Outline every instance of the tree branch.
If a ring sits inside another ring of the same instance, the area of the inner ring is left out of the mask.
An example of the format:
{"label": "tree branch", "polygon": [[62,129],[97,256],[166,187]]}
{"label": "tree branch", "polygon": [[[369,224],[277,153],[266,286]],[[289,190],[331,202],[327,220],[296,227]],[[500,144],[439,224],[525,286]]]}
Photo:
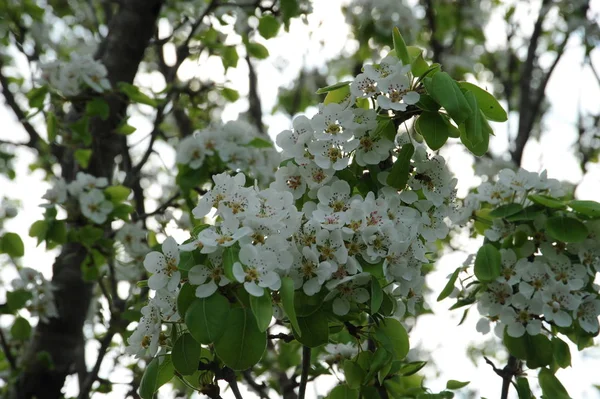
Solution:
{"label": "tree branch", "polygon": [[530,120],[534,121],[537,115],[533,114],[530,110],[532,101],[531,94],[532,87],[531,84],[535,62],[537,58],[536,54],[539,39],[543,31],[542,29],[544,20],[550,8],[551,0],[543,0],[529,43],[526,59],[521,70],[520,83],[519,118],[518,132],[515,141],[514,150],[511,151],[511,158],[518,167],[521,163],[524,148],[530,136],[531,130],[527,128],[531,125]]}
{"label": "tree branch", "polygon": [[4,332],[2,328],[0,328],[0,342],[6,358],[12,370],[16,370],[17,369],[16,360],[11,352],[7,341],[5,337]]}
{"label": "tree branch", "polygon": [[433,56],[432,58],[433,62],[439,63],[441,59],[444,50],[444,46],[442,44],[437,38],[437,26],[435,12],[432,0],[425,0],[425,7],[426,17],[428,24],[430,32],[430,44],[433,51]]}
{"label": "tree branch", "polygon": [[249,106],[248,113],[253,123],[256,127],[258,131],[264,134],[264,126],[262,120],[262,107],[260,97],[258,94],[258,87],[257,76],[249,56],[250,55],[246,55],[246,60],[249,70]]}
{"label": "tree branch", "polygon": [[302,352],[302,368],[299,389],[298,399],[305,399],[306,388],[308,380],[308,374],[310,369],[311,363],[311,348],[303,345]]}
{"label": "tree branch", "polygon": [[[94,382],[97,380],[100,367],[112,341],[115,334],[115,330],[111,325],[105,335],[101,341],[101,345],[99,351],[95,364],[90,373],[88,373],[85,379],[82,387],[80,387],[80,392],[77,399],[85,399],[89,397],[89,393],[92,387]],[[111,324],[114,322],[111,316]]]}
{"label": "tree branch", "polygon": [[0,84],[2,88],[2,92],[7,104],[11,109],[29,136],[29,141],[25,145],[34,149],[39,150],[39,144],[43,141],[38,133],[32,125],[28,121],[24,112],[18,104],[13,94],[9,89],[9,82],[6,76],[2,72],[3,64],[0,58]]}
{"label": "tree branch", "polygon": [[268,387],[264,383],[260,384],[257,383],[249,370],[246,370],[242,372],[243,377],[246,382],[255,393],[262,399],[269,399],[267,392]]}

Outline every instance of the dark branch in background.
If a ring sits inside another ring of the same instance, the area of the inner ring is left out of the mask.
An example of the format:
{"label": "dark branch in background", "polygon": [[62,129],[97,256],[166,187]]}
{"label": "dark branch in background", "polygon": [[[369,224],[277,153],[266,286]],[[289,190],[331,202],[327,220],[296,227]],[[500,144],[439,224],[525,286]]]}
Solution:
{"label": "dark branch in background", "polygon": [[520,80],[519,119],[518,130],[511,156],[515,165],[520,166],[524,148],[531,134],[530,128],[536,119],[537,115],[532,112],[531,108],[532,104],[535,100],[532,96],[532,80],[536,59],[537,61],[537,49],[539,40],[542,33],[543,23],[550,8],[551,0],[543,0],[541,6],[529,43],[526,59],[522,67],[519,79]]}
{"label": "dark branch in background", "polygon": [[137,216],[139,220],[145,219],[148,217],[161,213],[163,213],[168,207],[172,206],[175,201],[179,198],[181,194],[180,191],[178,191],[168,199],[161,205],[153,211],[151,212],[140,215]]}
{"label": "dark branch in background", "polygon": [[16,361],[5,338],[4,332],[1,327],[0,330],[0,342],[6,358],[12,370],[16,370],[17,368]]}
{"label": "dark branch in background", "polygon": [[35,129],[28,121],[24,112],[18,104],[13,94],[9,89],[9,82],[6,76],[2,73],[2,69],[4,66],[0,58],[0,84],[2,88],[2,92],[7,104],[12,110],[19,121],[29,136],[29,141],[25,145],[34,149],[39,149],[39,146],[43,141]]}
{"label": "dark branch in background", "polygon": [[[22,398],[57,399],[63,396],[61,392],[66,376],[72,373],[77,360],[84,348],[82,328],[93,296],[93,283],[82,281],[81,265],[87,255],[87,251],[81,244],[70,242],[64,245],[53,266],[52,284],[56,287],[55,298],[59,316],[46,322],[40,321],[22,358],[23,370],[11,388],[10,398]],[[132,83],[154,29],[162,4],[162,0],[129,0],[119,3],[118,11],[112,17],[107,36],[98,47],[96,58],[101,60],[108,72],[108,78],[114,87],[119,82]],[[115,132],[125,116],[128,104],[124,96],[114,93],[102,95],[91,93],[89,95],[103,98],[109,106],[109,117],[104,120],[95,117],[90,120],[89,129],[92,139],[92,155],[86,172],[97,177],[112,178],[115,167],[115,158],[126,150],[123,145],[122,136]],[[72,181],[80,169],[73,156],[73,148],[63,147],[62,156],[59,160],[63,176],[67,182]],[[81,117],[83,104],[76,104],[66,118],[66,122],[76,121]],[[68,229],[76,229],[86,224],[86,220],[78,217],[70,220]],[[49,369],[43,359],[38,356],[43,351],[52,359],[53,368]],[[112,232],[108,224],[104,230],[105,236],[110,236]],[[99,358],[100,363],[104,355],[100,353]],[[117,322],[111,318],[111,323]]]}
{"label": "dark branch in background", "polygon": [[246,60],[249,70],[249,99],[248,97],[249,105],[248,113],[252,123],[257,127],[258,131],[264,134],[264,126],[262,120],[262,107],[260,98],[258,94],[258,87],[257,76],[252,63],[249,55],[246,55]]}
{"label": "dark branch in background", "polygon": [[308,380],[308,375],[311,365],[311,348],[307,346],[302,346],[302,368],[299,389],[298,399],[305,399],[306,388]]}
{"label": "dark branch in background", "polygon": [[429,26],[430,34],[430,44],[433,51],[433,55],[432,60],[437,63],[439,63],[441,59],[444,48],[443,44],[438,40],[437,35],[437,25],[435,12],[433,2],[433,0],[424,0],[425,6],[426,18]]}
{"label": "dark branch in background", "polygon": [[242,374],[244,379],[251,389],[262,399],[270,399],[268,395],[268,386],[263,383],[260,384],[256,382],[250,370],[246,370],[242,372]]}

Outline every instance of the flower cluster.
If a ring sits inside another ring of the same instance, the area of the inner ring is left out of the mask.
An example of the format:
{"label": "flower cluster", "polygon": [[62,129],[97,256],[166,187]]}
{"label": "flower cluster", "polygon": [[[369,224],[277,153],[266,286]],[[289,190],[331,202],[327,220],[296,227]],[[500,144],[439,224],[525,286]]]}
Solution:
{"label": "flower cluster", "polygon": [[90,88],[99,93],[112,89],[107,77],[107,72],[106,68],[100,61],[96,60],[90,55],[80,55],[76,53],[72,53],[68,62],[60,61],[56,61],[42,65],[42,81],[58,92],[67,97],[71,97],[76,95],[86,88]]}
{"label": "flower cluster", "polygon": [[[247,158],[253,154],[256,138],[248,137],[249,126],[234,121],[215,131],[205,130],[181,141],[177,153],[177,163],[194,170],[208,163],[213,155],[218,155],[234,172],[213,175],[213,188],[201,197],[191,214],[203,224],[208,216],[215,224],[197,226],[189,240],[179,246],[171,236],[162,243],[162,252],[155,251],[145,255],[144,266],[150,275],[147,286],[174,304],[183,280],[187,280],[199,298],[207,298],[219,290],[223,292],[241,285],[250,296],[257,297],[280,290],[284,278],[292,280],[295,289],[309,297],[318,295],[336,316],[368,310],[373,278],[380,279],[384,291],[395,303],[392,310],[397,317],[416,312],[415,306],[422,298],[424,279],[421,266],[429,262],[427,254],[435,251],[434,241],[445,238],[449,232],[448,221],[457,212],[454,203],[456,179],[452,178],[441,155],[431,156],[423,145],[413,142],[407,133],[399,136],[379,134],[376,110],[358,107],[356,99],[371,97],[386,112],[395,113],[418,101],[419,95],[412,90],[407,68],[395,57],[387,57],[379,65],[365,65],[365,73],[358,76],[348,89],[349,97],[340,103],[320,104],[318,113],[311,118],[300,116],[294,119],[293,128],[282,132],[275,141],[284,151],[275,159],[270,151],[264,155],[269,162],[262,162],[265,180],[272,179],[273,166],[282,162],[268,188],[261,188],[257,183],[263,173]],[[388,171],[380,170],[380,162],[393,160],[404,146],[413,149],[405,187],[395,188],[387,184]],[[149,334],[148,318],[138,327],[144,330],[142,337],[149,336],[143,349],[155,353],[154,337]],[[173,316],[170,306],[156,307],[162,320]],[[364,86],[369,78],[373,91]],[[275,315],[282,313],[275,302]],[[247,164],[255,168],[243,170]]]}
{"label": "flower cluster", "polygon": [[49,322],[49,318],[58,317],[58,313],[54,298],[54,287],[42,274],[32,268],[24,267],[19,270],[19,277],[15,279],[11,282],[12,286],[15,290],[22,290],[31,294],[30,298],[27,302],[26,309],[33,315],[38,317],[45,322]]}
{"label": "flower cluster", "polygon": [[49,205],[63,204],[66,202],[68,194],[78,199],[81,212],[85,217],[97,224],[101,224],[107,221],[108,215],[112,212],[114,207],[112,203],[108,201],[102,189],[108,185],[108,180],[102,177],[98,178],[83,172],[78,172],[75,180],[67,184],[63,179],[59,179],[54,186],[49,189],[42,198],[49,200]]}
{"label": "flower cluster", "polygon": [[[510,337],[519,337],[524,334],[535,335],[541,333],[544,322],[564,328],[577,324],[584,332],[597,335],[599,329],[600,301],[598,294],[599,287],[593,284],[594,278],[600,270],[600,249],[594,233],[588,234],[566,243],[554,236],[561,233],[554,230],[547,222],[556,214],[557,210],[567,208],[556,198],[565,195],[557,180],[547,178],[546,173],[538,174],[521,169],[517,172],[506,169],[500,171],[498,181],[483,183],[467,200],[466,213],[471,213],[480,207],[490,206],[497,209],[490,212],[476,211],[476,220],[486,224],[484,235],[488,241],[499,245],[501,273],[494,281],[479,286],[477,295],[477,308],[484,317],[478,324],[477,329],[485,334],[490,330],[489,321],[497,322],[497,334],[501,335],[505,328]],[[550,217],[544,212],[544,207],[551,208]],[[577,225],[586,230],[585,223],[577,221]],[[566,222],[577,219],[565,216]]]}
{"label": "flower cluster", "polygon": [[150,250],[146,241],[147,231],[143,229],[139,223],[130,223],[125,225],[116,233],[116,239],[122,246],[124,250],[117,259],[116,268],[117,280],[138,281],[142,276],[142,268],[137,265],[141,265],[146,255]]}
{"label": "flower cluster", "polygon": [[177,148],[176,162],[181,165],[186,165],[194,171],[207,164],[209,156],[222,161],[229,170],[244,172],[261,183],[269,182],[280,161],[277,151],[261,135],[254,126],[242,121],[230,121],[221,126],[217,126],[197,132],[181,140]]}

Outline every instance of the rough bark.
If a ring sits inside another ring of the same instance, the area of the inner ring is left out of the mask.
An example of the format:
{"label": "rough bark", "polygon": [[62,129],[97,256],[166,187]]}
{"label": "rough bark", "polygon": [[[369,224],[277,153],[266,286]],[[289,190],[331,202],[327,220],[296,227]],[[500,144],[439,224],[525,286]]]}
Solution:
{"label": "rough bark", "polygon": [[[59,317],[51,319],[48,323],[40,322],[22,360],[24,370],[11,390],[12,398],[27,398],[50,399],[63,397],[61,392],[66,376],[73,372],[77,356],[83,349],[83,338],[82,329],[92,298],[93,284],[84,282],[81,273],[81,264],[86,256],[86,249],[75,242],[64,245],[53,266],[53,283],[56,287],[55,294]],[[96,56],[107,67],[109,79],[114,86],[118,82],[132,82],[150,39],[153,35],[162,0],[130,0],[121,2],[119,9],[111,18],[108,35],[100,45]],[[90,121],[93,153],[86,173],[111,179],[115,166],[115,157],[128,150],[125,139],[113,132],[126,114],[127,102],[121,95],[112,94],[104,97],[110,107],[110,116],[104,121],[96,118]],[[72,181],[79,170],[77,163],[73,161],[72,149],[63,148],[60,161],[63,177],[68,181]],[[39,355],[45,352],[50,356],[53,365],[50,369]],[[70,226],[75,228],[85,222],[76,218]],[[80,116],[75,112],[67,118],[75,120]]]}

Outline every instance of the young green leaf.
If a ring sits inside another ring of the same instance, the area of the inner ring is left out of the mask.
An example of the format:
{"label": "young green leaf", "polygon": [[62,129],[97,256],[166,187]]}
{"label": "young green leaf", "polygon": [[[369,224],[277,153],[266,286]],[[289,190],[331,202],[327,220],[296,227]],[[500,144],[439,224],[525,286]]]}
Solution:
{"label": "young green leaf", "polygon": [[445,286],[437,298],[438,302],[448,297],[453,291],[455,287],[454,286],[460,272],[461,268],[459,267],[453,272]]}
{"label": "young green leaf", "polygon": [[316,91],[316,94],[323,94],[348,86],[353,82],[351,81],[344,81],[336,83],[335,84],[320,88]]}
{"label": "young green leaf", "polygon": [[201,344],[209,344],[215,342],[224,333],[226,326],[226,322],[230,312],[230,305],[228,300],[217,292],[208,298],[196,299],[189,305],[185,315],[185,321],[192,336]]}
{"label": "young green leaf", "polygon": [[460,87],[469,91],[474,95],[477,100],[480,109],[487,119],[498,122],[503,122],[507,121],[508,117],[506,112],[492,94],[481,88],[471,83],[465,82],[459,82]]}
{"label": "young green leaf", "polygon": [[346,382],[350,388],[355,389],[359,389],[362,384],[363,379],[366,373],[357,363],[347,358],[343,363],[343,369]]}
{"label": "young green leaf", "polygon": [[538,375],[540,387],[541,387],[544,398],[551,399],[570,399],[569,395],[565,388],[552,372],[548,368],[544,368],[540,370]]}
{"label": "young green leaf", "polygon": [[269,39],[275,37],[279,31],[280,25],[279,21],[272,15],[268,14],[261,17],[259,21],[258,28],[259,34],[265,38],[265,39]]}
{"label": "young green leaf", "polygon": [[573,200],[568,202],[569,207],[571,207],[575,212],[580,213],[587,216],[594,217],[600,217],[600,203],[595,201],[577,200]]}
{"label": "young green leaf", "polygon": [[466,386],[471,382],[469,381],[463,382],[455,380],[448,380],[446,385],[446,389],[455,390],[460,389]]}
{"label": "young green leaf", "polygon": [[293,327],[298,333],[299,336],[302,336],[302,332],[299,326],[294,305],[294,284],[293,280],[289,277],[282,277],[281,282],[280,295],[283,308]]}
{"label": "young green leaf", "polygon": [[5,253],[12,257],[20,257],[24,256],[24,245],[19,235],[15,233],[9,232],[3,235],[0,239],[0,252]]}
{"label": "young green leaf", "polygon": [[554,216],[547,219],[546,224],[546,232],[559,241],[568,242],[580,242],[586,239],[589,233],[585,225],[580,221],[572,217],[566,216]]}
{"label": "young green leaf", "polygon": [[491,244],[485,244],[478,250],[475,261],[474,272],[478,280],[482,282],[487,283],[494,281],[501,273],[501,256],[499,251]]}
{"label": "young green leaf", "polygon": [[398,28],[394,26],[393,33],[393,39],[394,49],[397,56],[402,62],[403,65],[410,65],[410,58],[406,44]]}
{"label": "young green leaf", "polygon": [[428,146],[435,151],[442,147],[446,142],[449,136],[449,122],[444,119],[438,112],[423,112],[418,118],[415,125],[417,130],[424,138]]}
{"label": "young green leaf", "polygon": [[375,328],[374,337],[387,351],[394,355],[394,359],[400,360],[405,358],[410,348],[408,335],[405,328],[398,320],[390,318],[386,318]]}
{"label": "young green leaf", "polygon": [[378,280],[375,276],[372,276],[371,281],[371,285],[370,306],[371,314],[374,314],[378,312],[380,308],[383,301],[383,292],[380,284]]}
{"label": "young green leaf", "polygon": [[552,209],[565,209],[566,205],[560,200],[546,195],[532,194],[527,197],[536,204]]}
{"label": "young green leaf", "polygon": [[259,297],[254,296],[250,296],[250,303],[252,312],[256,320],[258,328],[262,332],[266,331],[272,319],[273,315],[273,308],[270,291],[268,289],[264,289],[264,294]]}
{"label": "young green leaf", "polygon": [[159,370],[159,357],[154,357],[147,366],[141,379],[139,388],[138,393],[142,399],[152,399],[157,389],[158,376]]}
{"label": "young green leaf", "polygon": [[218,340],[214,343],[214,348],[217,355],[226,365],[234,370],[244,370],[250,368],[260,361],[267,345],[267,333],[259,331],[255,318],[249,308],[234,308],[229,313],[226,323],[224,323],[224,332]]}
{"label": "young green leaf", "polygon": [[[328,343],[329,337],[329,327],[326,315],[320,309],[309,316],[305,317],[298,317],[297,322],[300,330],[293,328],[293,333],[296,339],[297,340],[304,345],[311,348],[315,348]],[[298,334],[302,331],[302,335]]]}
{"label": "young green leaf", "polygon": [[189,333],[185,333],[178,338],[173,347],[171,356],[174,367],[177,371],[183,375],[189,375],[194,373],[198,369],[199,359],[200,361],[201,345]]}
{"label": "young green leaf", "polygon": [[456,82],[452,79],[448,73],[444,72],[438,72],[431,78],[425,78],[424,83],[428,94],[438,103],[445,108],[448,113],[457,124],[461,124],[475,113]]}
{"label": "young green leaf", "polygon": [[399,154],[397,159],[392,168],[387,178],[387,184],[391,186],[400,190],[404,189],[408,180],[409,175],[410,171],[410,161],[414,152],[414,145],[409,143],[402,146]]}

